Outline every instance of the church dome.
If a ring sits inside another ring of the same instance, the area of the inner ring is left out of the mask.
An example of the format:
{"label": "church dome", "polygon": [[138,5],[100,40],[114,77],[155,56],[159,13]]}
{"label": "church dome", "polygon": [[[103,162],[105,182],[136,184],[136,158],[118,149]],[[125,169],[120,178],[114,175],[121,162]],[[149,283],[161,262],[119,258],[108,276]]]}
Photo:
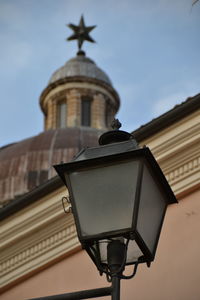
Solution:
{"label": "church dome", "polygon": [[48,84],[42,92],[40,98],[40,104],[44,117],[44,131],[38,135],[10,145],[0,148],[0,206],[4,206],[9,202],[33,190],[56,175],[53,165],[63,162],[69,162],[82,148],[98,146],[98,138],[103,132],[107,131],[113,119],[119,108],[120,102],[119,96],[106,73],[97,66],[94,61],[87,57],[80,48],[77,56],[69,60],[63,66],[53,73]]}
{"label": "church dome", "polygon": [[90,147],[98,145],[98,138],[103,132],[89,127],[75,127],[73,128],[64,128],[47,130],[38,135],[10,145],[0,148],[0,192],[1,206],[5,204],[11,200],[28,192],[56,175],[53,165],[61,163],[61,161],[66,162],[70,161],[83,147]]}
{"label": "church dome", "polygon": [[84,51],[82,54],[80,54],[66,62],[65,65],[60,68],[56,71],[54,72],[49,81],[49,84],[55,83],[57,81],[65,78],[82,77],[99,80],[111,86],[112,86],[111,80],[109,78],[104,71],[103,71],[96,65],[94,61],[84,55]]}

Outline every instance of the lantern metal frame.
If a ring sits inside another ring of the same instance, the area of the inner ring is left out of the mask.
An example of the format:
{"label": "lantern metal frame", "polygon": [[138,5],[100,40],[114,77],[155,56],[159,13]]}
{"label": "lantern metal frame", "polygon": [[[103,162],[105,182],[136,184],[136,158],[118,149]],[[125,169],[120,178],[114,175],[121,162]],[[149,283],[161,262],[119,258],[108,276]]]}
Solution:
{"label": "lantern metal frame", "polygon": [[[100,148],[104,147],[103,154],[98,153],[98,157],[94,157],[94,153],[97,153],[97,148],[93,148],[86,150],[84,150],[71,162],[54,166],[57,172],[69,190],[70,199],[77,230],[77,233],[82,246],[87,252],[99,270],[100,274],[107,272],[105,267],[101,265],[98,253],[98,241],[120,237],[124,237],[127,241],[131,240],[135,240],[143,254],[138,261],[126,263],[126,265],[136,264],[145,262],[149,265],[154,259],[157,246],[165,214],[166,209],[164,210],[157,235],[153,253],[148,248],[137,230],[137,220],[140,201],[140,195],[142,180],[144,165],[146,165],[149,171],[155,179],[155,183],[162,193],[166,202],[166,206],[177,201],[158,164],[148,147],[134,149],[130,151],[123,152],[122,144],[124,144],[126,149],[129,143],[131,146],[132,141],[118,143],[121,145],[121,153],[113,153],[112,145],[116,148],[116,144],[102,146]],[[77,172],[90,169],[122,163],[135,160],[139,161],[139,166],[134,206],[132,220],[132,227],[106,232],[95,235],[85,236],[83,237],[81,233],[81,226],[79,220],[76,204],[74,197],[69,174],[73,172]],[[95,254],[93,246],[96,242],[97,250]],[[87,151],[87,159],[84,159],[84,151]]]}
{"label": "lantern metal frame", "polygon": [[[157,246],[166,210],[168,204],[176,203],[177,201],[166,179],[148,147],[138,148],[136,143],[131,134],[119,130],[121,125],[118,120],[113,120],[113,127],[115,130],[104,133],[99,140],[101,147],[84,149],[75,157],[74,161],[54,166],[55,169],[62,180],[69,190],[70,199],[67,198],[67,203],[71,202],[72,206],[68,211],[73,213],[76,225],[78,236],[84,250],[85,249],[101,274],[106,273],[108,281],[112,283],[110,287],[101,288],[45,297],[38,298],[34,300],[59,300],[63,299],[76,300],[106,296],[110,295],[113,300],[120,300],[120,279],[131,279],[136,273],[138,264],[146,262],[148,267],[154,259]],[[66,176],[66,172],[71,173],[74,171],[78,171],[105,166],[112,165],[134,160],[139,160],[139,164],[138,171],[135,198],[132,217],[132,227],[101,233],[96,235],[83,237],[81,233],[81,229],[76,205],[70,180],[69,175]],[[150,250],[137,230],[137,222],[139,210],[142,181],[144,169],[144,164],[147,168],[154,179],[154,182],[164,197],[166,204],[158,227],[156,239],[154,245],[153,251]],[[128,244],[130,240],[135,240],[140,249],[143,254],[137,261],[128,263],[126,261]],[[99,242],[106,239],[110,240],[107,247],[107,264],[101,264]],[[134,269],[132,274],[128,276],[123,275],[124,267],[130,264],[134,265]],[[126,243],[120,242],[119,237],[126,239]],[[96,242],[97,248],[93,249]]]}

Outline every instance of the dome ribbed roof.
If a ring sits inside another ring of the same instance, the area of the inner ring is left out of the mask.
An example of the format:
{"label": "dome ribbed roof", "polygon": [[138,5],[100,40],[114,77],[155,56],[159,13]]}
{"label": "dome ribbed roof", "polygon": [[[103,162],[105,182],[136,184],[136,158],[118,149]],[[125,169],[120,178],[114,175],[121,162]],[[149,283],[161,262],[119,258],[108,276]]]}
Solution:
{"label": "dome ribbed roof", "polygon": [[29,138],[17,143],[0,148],[0,207],[16,197],[25,194],[44,182],[56,175],[53,165],[61,163],[61,161],[66,162],[70,161],[83,147],[92,147],[98,145],[98,138],[102,133],[102,131],[86,127],[81,127],[77,128],[65,128],[48,130],[36,136]]}
{"label": "dome ribbed roof", "polygon": [[54,72],[49,81],[49,84],[53,83],[61,79],[63,79],[69,77],[73,77],[78,76],[90,78],[99,80],[104,82],[112,86],[111,80],[109,78],[104,71],[101,70],[95,63],[95,62],[90,59],[83,54],[82,55],[78,55],[75,57],[66,62],[65,65],[60,68],[56,71]]}

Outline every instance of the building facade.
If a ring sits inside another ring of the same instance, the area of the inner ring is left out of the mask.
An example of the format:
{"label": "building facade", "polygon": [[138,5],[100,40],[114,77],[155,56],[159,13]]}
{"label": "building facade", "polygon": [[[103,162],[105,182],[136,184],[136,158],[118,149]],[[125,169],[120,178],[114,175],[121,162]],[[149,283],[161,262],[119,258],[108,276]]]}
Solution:
{"label": "building facade", "polygon": [[[64,214],[61,199],[67,195],[67,191],[53,169],[51,165],[69,161],[84,147],[97,145],[99,135],[108,129],[111,122],[119,108],[120,102],[118,95],[107,75],[89,58],[80,50],[77,55],[54,73],[40,97],[40,105],[44,115],[44,131],[40,134],[15,144],[0,148],[0,201],[2,207],[0,211],[1,227],[0,240],[1,300],[20,300],[100,287],[109,285],[104,277],[100,276],[87,254],[82,250],[77,237],[72,213]],[[145,265],[139,267],[136,278],[122,282],[122,299],[126,300],[137,299],[167,300],[171,299],[180,300],[198,300],[200,296],[199,278],[200,274],[200,239],[199,235],[200,221],[200,133],[200,93],[179,105],[170,111],[134,131],[133,134],[141,146],[146,145],[150,148],[162,169],[179,202],[169,207],[162,232],[155,261],[149,270]]]}

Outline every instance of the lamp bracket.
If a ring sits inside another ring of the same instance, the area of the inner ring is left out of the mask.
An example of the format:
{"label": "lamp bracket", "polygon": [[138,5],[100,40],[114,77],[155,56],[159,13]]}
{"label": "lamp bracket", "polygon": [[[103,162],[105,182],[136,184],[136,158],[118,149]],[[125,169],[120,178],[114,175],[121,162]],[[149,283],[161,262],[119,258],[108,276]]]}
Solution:
{"label": "lamp bracket", "polygon": [[108,267],[110,271],[111,275],[117,274],[116,275],[123,273],[121,272],[123,272],[126,260],[127,249],[126,244],[125,244],[118,240],[112,240],[112,241],[108,243],[107,249],[107,253]]}
{"label": "lamp bracket", "polygon": [[120,278],[123,279],[129,279],[133,278],[136,274],[139,262],[139,261],[134,265],[133,272],[132,274],[127,276],[128,275],[121,275]]}
{"label": "lamp bracket", "polygon": [[130,279],[134,277],[136,275],[137,269],[142,257],[139,257],[137,262],[135,263],[132,274],[130,275],[124,275],[122,274],[124,270],[126,261],[127,253],[127,251],[129,240],[127,240],[126,244],[122,243],[118,240],[115,240],[108,244],[108,266],[107,271],[103,271],[106,273],[106,277],[108,282],[112,282],[113,275],[121,279]]}

